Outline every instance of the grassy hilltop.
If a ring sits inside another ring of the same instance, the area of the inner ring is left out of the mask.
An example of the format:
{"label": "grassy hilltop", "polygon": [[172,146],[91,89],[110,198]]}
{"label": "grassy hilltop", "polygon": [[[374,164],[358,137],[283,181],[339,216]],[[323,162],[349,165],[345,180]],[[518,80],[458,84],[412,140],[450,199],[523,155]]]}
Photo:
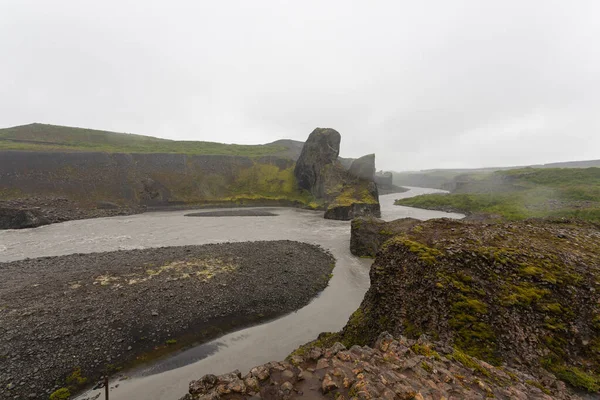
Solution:
{"label": "grassy hilltop", "polygon": [[534,217],[573,217],[591,221],[600,222],[600,168],[550,168],[546,169],[530,168],[508,170],[470,176],[468,180],[455,189],[455,193],[445,194],[424,195],[395,201],[397,205],[471,213],[480,213],[497,215],[512,220]]}
{"label": "grassy hilltop", "polygon": [[114,153],[174,153],[196,155],[234,155],[256,157],[281,154],[287,150],[286,146],[273,144],[257,145],[247,145],[227,144],[199,141],[177,141],[133,134],[119,133],[97,130],[34,123],[29,125],[0,129],[0,150],[43,151],[101,152]]}

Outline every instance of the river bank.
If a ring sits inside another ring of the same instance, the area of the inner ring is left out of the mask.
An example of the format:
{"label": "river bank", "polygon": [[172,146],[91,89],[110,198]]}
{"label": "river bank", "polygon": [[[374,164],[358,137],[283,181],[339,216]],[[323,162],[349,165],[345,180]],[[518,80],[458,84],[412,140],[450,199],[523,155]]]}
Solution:
{"label": "river bank", "polygon": [[63,386],[84,386],[106,371],[113,371],[140,361],[164,347],[188,345],[195,341],[204,341],[230,330],[273,318],[302,307],[327,285],[334,262],[332,255],[313,245],[289,241],[271,241],[216,244],[173,247],[47,257],[0,263],[0,361],[3,366],[0,373],[0,397],[36,398],[45,399],[53,391]]}

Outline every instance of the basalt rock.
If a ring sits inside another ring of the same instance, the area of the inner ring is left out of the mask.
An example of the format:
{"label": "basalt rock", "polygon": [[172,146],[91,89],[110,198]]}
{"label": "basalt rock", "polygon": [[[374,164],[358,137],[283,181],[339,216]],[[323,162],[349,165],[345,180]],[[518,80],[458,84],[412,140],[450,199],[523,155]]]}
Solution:
{"label": "basalt rock", "polygon": [[0,208],[0,229],[17,229],[32,228],[48,224],[50,223],[38,210],[34,209],[4,208]]}
{"label": "basalt rock", "polygon": [[495,365],[508,365],[537,377],[551,374],[572,385],[591,392],[600,391],[600,249],[600,231],[596,225],[567,220],[553,221],[529,220],[522,222],[472,223],[443,219],[419,223],[392,237],[381,246],[370,272],[371,285],[360,307],[353,315],[343,331],[341,340],[348,344],[373,344],[381,332],[387,331],[395,336],[404,335],[415,338],[425,334],[474,357]]}
{"label": "basalt rock", "polygon": [[411,218],[406,218],[388,222],[382,220],[377,218],[367,217],[360,217],[352,220],[351,227],[351,234],[350,247],[351,253],[357,256],[370,257],[375,257],[381,245],[391,238],[401,233],[406,232],[421,222],[421,221]]}
{"label": "basalt rock", "polygon": [[310,135],[304,146],[295,167],[294,173],[299,188],[308,191],[320,201],[326,205],[325,219],[348,220],[358,216],[380,216],[380,208],[378,198],[378,189],[374,182],[375,164],[375,154],[368,155],[352,161],[348,170],[338,158],[341,136],[337,131],[327,128],[317,128]]}
{"label": "basalt rock", "polygon": [[317,198],[323,198],[326,193],[325,183],[323,179],[324,172],[326,167],[334,164],[337,160],[339,153],[341,138],[340,134],[333,129],[327,128],[316,128],[309,136],[297,161],[294,172],[299,187],[310,192]]}
{"label": "basalt rock", "polygon": [[370,181],[374,181],[375,177],[375,154],[370,154],[359,158],[353,161],[349,171],[351,175],[359,179]]}
{"label": "basalt rock", "polygon": [[355,178],[355,180],[345,186],[341,193],[339,193],[327,207],[325,213],[325,219],[350,220],[356,217],[381,217],[380,204],[378,198],[378,194],[377,187],[374,182]]}
{"label": "basalt rock", "polygon": [[432,343],[425,339],[413,340],[401,336],[396,339],[384,331],[372,347],[353,346],[349,349],[339,342],[328,347],[323,340],[311,345],[304,346],[283,362],[272,362],[253,368],[244,378],[236,371],[218,376],[208,375],[190,383],[189,393],[180,400],[261,398],[270,400],[299,399],[421,399],[483,399],[487,398],[504,399],[536,399],[543,400],[579,398],[551,375],[546,375],[542,381],[517,370],[497,368],[438,343]]}

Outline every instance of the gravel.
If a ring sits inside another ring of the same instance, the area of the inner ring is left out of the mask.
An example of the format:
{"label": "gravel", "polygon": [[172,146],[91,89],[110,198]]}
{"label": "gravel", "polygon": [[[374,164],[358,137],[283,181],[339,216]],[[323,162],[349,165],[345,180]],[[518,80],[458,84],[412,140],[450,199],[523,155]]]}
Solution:
{"label": "gravel", "polygon": [[78,367],[89,384],[105,372],[152,359],[188,345],[208,340],[232,330],[277,317],[302,307],[326,287],[334,261],[332,256],[317,246],[291,241],[271,241],[216,244],[122,251],[38,258],[0,264],[0,398],[32,398],[47,399],[49,394],[65,384],[64,379]]}

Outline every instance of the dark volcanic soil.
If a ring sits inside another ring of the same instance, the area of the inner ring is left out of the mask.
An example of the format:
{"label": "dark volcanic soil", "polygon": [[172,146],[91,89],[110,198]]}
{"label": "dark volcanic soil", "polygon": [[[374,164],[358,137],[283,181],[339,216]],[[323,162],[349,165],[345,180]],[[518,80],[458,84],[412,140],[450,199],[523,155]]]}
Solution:
{"label": "dark volcanic soil", "polygon": [[201,212],[185,214],[186,217],[218,217],[241,216],[258,216],[262,217],[269,216],[277,216],[278,214],[272,212],[267,210],[261,209],[242,209],[238,210],[225,210],[213,211]]}
{"label": "dark volcanic soil", "polygon": [[[22,398],[47,399],[50,393],[66,384],[64,379],[78,367],[90,383],[105,371],[148,357],[197,341],[203,341],[230,330],[288,313],[305,305],[326,286],[334,261],[333,257],[316,246],[290,241],[272,241],[217,244],[73,255],[32,259],[0,264],[0,398]],[[75,388],[77,379],[71,379],[70,385]]]}

